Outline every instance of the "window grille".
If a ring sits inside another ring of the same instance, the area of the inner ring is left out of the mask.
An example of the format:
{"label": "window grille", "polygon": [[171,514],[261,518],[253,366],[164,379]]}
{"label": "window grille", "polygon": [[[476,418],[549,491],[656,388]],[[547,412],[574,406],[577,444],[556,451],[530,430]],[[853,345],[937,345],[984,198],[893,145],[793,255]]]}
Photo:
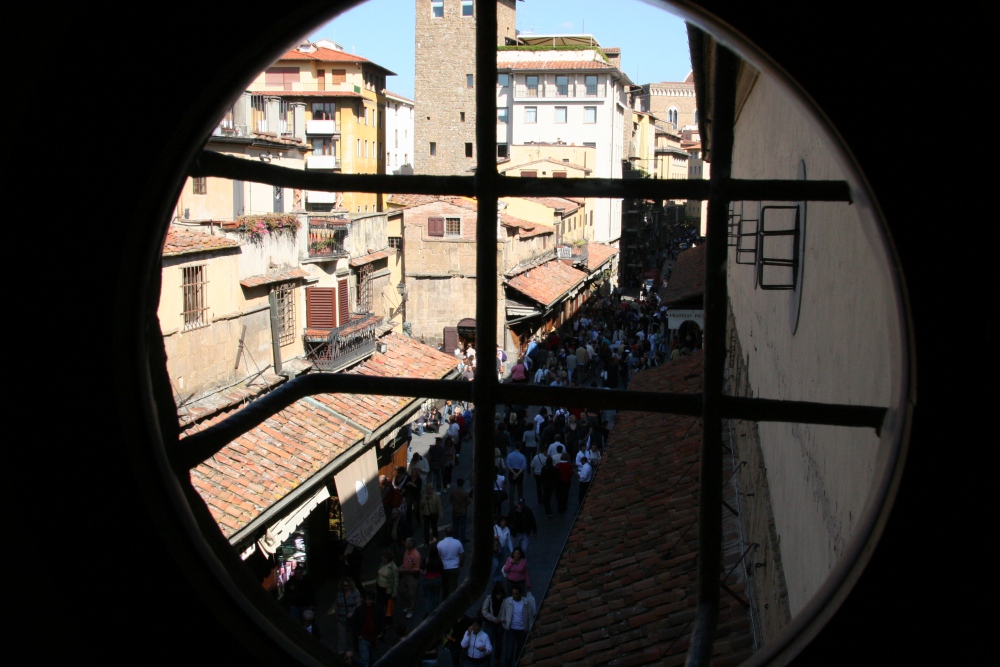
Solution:
{"label": "window grille", "polygon": [[184,267],[182,272],[183,314],[185,329],[192,329],[207,325],[207,309],[205,269],[205,265]]}
{"label": "window grille", "polygon": [[295,337],[295,312],[294,285],[286,283],[277,285],[274,289],[276,296],[279,339],[279,343],[284,346],[294,343]]}
{"label": "window grille", "polygon": [[357,313],[368,313],[372,312],[372,283],[373,264],[369,262],[360,266],[358,272],[357,305]]}
{"label": "window grille", "polygon": [[[195,467],[237,437],[305,395],[342,392],[462,400],[485,406],[512,403],[542,405],[554,403],[554,393],[565,397],[560,403],[601,405],[606,410],[630,410],[700,416],[703,424],[699,510],[698,609],[689,645],[688,665],[708,665],[712,655],[712,640],[719,604],[722,544],[722,421],[729,418],[881,428],[888,410],[883,407],[823,404],[725,395],[727,281],[729,202],[743,200],[849,202],[851,190],[845,181],[749,181],[731,178],[738,57],[722,45],[712,43],[697,29],[689,28],[693,54],[707,43],[711,48],[714,106],[710,123],[712,173],[710,180],[596,179],[542,179],[502,178],[492,157],[496,145],[495,90],[483,86],[476,89],[477,170],[475,176],[400,176],[304,172],[203,151],[191,168],[191,176],[216,176],[318,190],[378,193],[449,194],[476,198],[481,215],[476,218],[475,236],[482,240],[495,238],[497,201],[500,196],[570,196],[708,200],[706,266],[717,267],[705,275],[704,387],[701,395],[499,384],[494,372],[478,374],[472,382],[338,374],[310,374],[295,379],[255,401],[253,409],[245,409],[173,446],[172,461],[178,470]],[[492,539],[492,504],[474,504],[472,562],[469,577],[417,628],[383,657],[378,664],[409,664],[407,657],[440,637],[487,586]],[[496,283],[497,255],[494,243],[477,243],[476,323],[478,348],[491,350],[497,342]],[[489,80],[496,78],[496,3],[482,2],[477,11],[477,74]],[[488,489],[492,480],[491,420],[476,420],[474,438],[478,450],[473,486]],[[260,597],[234,578],[232,583],[251,600]],[[192,298],[190,313],[205,313],[204,301]],[[215,554],[223,562],[232,562],[235,555],[216,547]],[[588,95],[597,83],[586,77]],[[268,621],[278,617],[277,610],[266,611]],[[188,281],[184,284],[203,286],[203,279]],[[436,16],[441,3],[431,5]],[[189,301],[185,290],[186,321]]]}

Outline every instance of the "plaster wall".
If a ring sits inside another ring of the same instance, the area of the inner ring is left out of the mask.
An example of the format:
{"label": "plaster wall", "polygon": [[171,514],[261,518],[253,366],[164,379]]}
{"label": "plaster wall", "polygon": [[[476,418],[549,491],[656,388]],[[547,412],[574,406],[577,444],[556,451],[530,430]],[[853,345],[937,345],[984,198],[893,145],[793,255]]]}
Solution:
{"label": "plaster wall", "polygon": [[[809,203],[806,207],[801,306],[797,329],[793,332],[794,293],[755,288],[754,267],[735,264],[735,249],[730,249],[728,286],[737,333],[750,383],[748,390],[754,397],[862,405],[893,405],[891,378],[898,377],[902,364],[900,331],[886,258],[868,223],[869,210],[864,203]],[[879,464],[880,440],[871,429],[766,422],[759,424],[760,447],[766,472],[791,612],[794,616],[818,589],[852,537],[869,499],[869,489]],[[737,117],[733,177],[747,179],[795,179],[802,160],[808,180],[850,180],[849,174],[829,151],[826,140],[807,115],[777,87],[762,77],[751,91]]]}

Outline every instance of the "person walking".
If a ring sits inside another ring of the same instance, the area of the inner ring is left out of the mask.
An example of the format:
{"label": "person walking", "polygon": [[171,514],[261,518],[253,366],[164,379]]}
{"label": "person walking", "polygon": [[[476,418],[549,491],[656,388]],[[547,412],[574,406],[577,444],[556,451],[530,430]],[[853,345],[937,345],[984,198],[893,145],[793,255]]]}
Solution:
{"label": "person walking", "polygon": [[581,507],[582,505],[586,494],[592,481],[594,472],[594,467],[590,460],[585,458],[578,472],[579,480],[579,488],[578,503]]}
{"label": "person walking", "polygon": [[399,568],[401,600],[405,606],[403,612],[406,618],[411,618],[416,607],[417,595],[420,583],[421,567],[423,559],[412,538],[408,538],[405,542],[405,549],[402,559],[402,564]]}
{"label": "person walking", "polygon": [[376,643],[381,637],[385,627],[385,609],[376,603],[376,594],[368,589],[364,595],[364,602],[355,613],[352,619],[352,630],[358,641],[358,657],[362,667],[368,667],[374,662]]}
{"label": "person walking", "polygon": [[499,663],[500,653],[500,646],[502,641],[503,631],[500,614],[503,602],[506,596],[503,585],[499,582],[495,582],[490,593],[484,600],[479,613],[483,629],[487,633],[494,648],[495,663]]}
{"label": "person walking", "polygon": [[376,603],[385,610],[387,616],[391,619],[394,614],[395,601],[399,591],[399,571],[391,549],[383,549],[381,564],[377,571],[375,598]]}
{"label": "person walking", "polygon": [[437,492],[442,492],[442,477],[444,453],[443,439],[437,436],[428,450],[427,455],[427,460],[430,472],[430,476],[427,487],[433,487]]}
{"label": "person walking", "polygon": [[508,516],[508,526],[510,530],[512,550],[520,548],[526,557],[528,552],[529,536],[538,534],[537,523],[532,510],[526,506],[524,498],[519,498],[517,503]]}
{"label": "person walking", "polygon": [[481,619],[475,618],[461,640],[461,646],[463,650],[463,657],[462,661],[463,667],[468,667],[474,665],[484,665],[489,663],[490,657],[493,652],[493,647],[488,634],[483,631]]}
{"label": "person walking", "polygon": [[530,465],[530,469],[536,492],[536,506],[541,506],[543,495],[542,472],[545,464],[549,457],[541,451],[538,451],[532,459]]}
{"label": "person walking", "polygon": [[422,571],[423,578],[424,619],[440,604],[442,598],[443,576],[443,565],[435,542],[428,547],[428,555]]}
{"label": "person walking", "polygon": [[569,491],[574,471],[574,467],[568,460],[568,455],[564,453],[556,468],[557,477],[556,482],[556,492],[559,514],[565,514],[568,507],[568,501]]}
{"label": "person walking", "polygon": [[501,624],[504,630],[503,645],[503,667],[514,667],[516,664],[524,645],[527,634],[533,624],[534,618],[534,612],[532,607],[523,596],[524,590],[520,584],[511,584],[511,596],[505,599],[501,608]]}
{"label": "person walking", "polygon": [[440,497],[432,484],[428,483],[425,488],[425,492],[421,498],[420,507],[420,513],[422,518],[424,543],[426,544],[430,543],[430,537],[432,533],[435,540],[438,538],[438,522],[439,518],[442,513],[442,507]]}
{"label": "person walking", "polygon": [[525,593],[530,589],[530,575],[528,571],[528,563],[520,547],[515,547],[502,568],[502,571],[508,582],[508,587],[512,590],[514,585],[520,585]]}
{"label": "person walking", "polygon": [[542,470],[541,475],[543,494],[543,506],[549,519],[552,519],[552,508],[551,501],[558,480],[558,476],[553,457],[548,457]]}
{"label": "person walking", "polygon": [[442,564],[442,575],[443,579],[442,590],[443,596],[447,597],[457,588],[460,568],[464,563],[464,548],[461,542],[453,537],[452,527],[445,527],[445,537],[437,545]]}
{"label": "person walking", "polygon": [[340,590],[336,593],[333,608],[328,614],[336,616],[336,651],[341,657],[349,650],[353,649],[354,641],[350,625],[356,611],[362,602],[361,595],[351,577],[343,577],[340,582]]}
{"label": "person walking", "polygon": [[509,491],[511,499],[523,496],[524,491],[523,487],[524,477],[527,471],[528,463],[526,456],[522,452],[522,443],[514,442],[514,451],[509,453],[506,461],[508,476]]}
{"label": "person walking", "polygon": [[451,491],[449,501],[452,507],[452,523],[455,529],[456,536],[459,541],[463,543],[467,542],[466,532],[467,526],[468,510],[471,504],[471,499],[469,493],[464,487],[464,479],[460,477],[456,481],[456,487]]}

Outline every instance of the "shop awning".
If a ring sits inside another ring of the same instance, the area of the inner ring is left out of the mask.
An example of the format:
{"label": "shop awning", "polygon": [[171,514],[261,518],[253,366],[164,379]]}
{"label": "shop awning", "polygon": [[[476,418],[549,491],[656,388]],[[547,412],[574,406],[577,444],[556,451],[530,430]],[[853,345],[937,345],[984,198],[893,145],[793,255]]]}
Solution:
{"label": "shop awning", "polygon": [[371,448],[334,476],[340,503],[347,542],[359,548],[365,546],[386,521],[378,479],[378,467],[375,449]]}
{"label": "shop awning", "polygon": [[263,551],[269,554],[274,554],[280,546],[297,527],[305,520],[315,507],[330,497],[330,493],[326,486],[322,485],[315,493],[284,518],[271,526],[266,531],[264,537],[258,540],[257,544]]}

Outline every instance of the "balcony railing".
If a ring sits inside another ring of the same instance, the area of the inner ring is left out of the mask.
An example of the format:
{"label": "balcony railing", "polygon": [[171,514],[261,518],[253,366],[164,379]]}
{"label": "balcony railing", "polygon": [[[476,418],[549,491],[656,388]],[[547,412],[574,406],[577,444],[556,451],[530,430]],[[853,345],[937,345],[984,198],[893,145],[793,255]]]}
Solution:
{"label": "balcony railing", "polygon": [[306,134],[311,135],[324,136],[338,134],[340,133],[337,122],[333,120],[321,119],[314,119],[306,122]]}
{"label": "balcony railing", "polygon": [[376,350],[376,328],[383,318],[371,313],[351,314],[351,320],[346,324],[331,330],[308,328],[304,330],[303,339],[307,357],[318,370],[333,372],[345,369],[367,358]]}
{"label": "balcony railing", "polygon": [[515,98],[604,98],[606,90],[606,84],[597,85],[575,84],[562,85],[556,84],[542,84],[532,87],[523,84],[514,86],[514,94]]}
{"label": "balcony railing", "polygon": [[575,263],[586,263],[589,256],[589,251],[588,244],[581,244],[570,243],[556,246],[556,253],[557,259],[564,260],[571,260]]}
{"label": "balcony railing", "polygon": [[334,257],[346,255],[345,244],[347,233],[346,220],[342,223],[335,221],[310,221],[308,236],[308,252],[310,258],[321,257]]}
{"label": "balcony railing", "polygon": [[340,168],[340,161],[338,156],[318,154],[312,154],[307,156],[306,161],[306,169],[332,170]]}

